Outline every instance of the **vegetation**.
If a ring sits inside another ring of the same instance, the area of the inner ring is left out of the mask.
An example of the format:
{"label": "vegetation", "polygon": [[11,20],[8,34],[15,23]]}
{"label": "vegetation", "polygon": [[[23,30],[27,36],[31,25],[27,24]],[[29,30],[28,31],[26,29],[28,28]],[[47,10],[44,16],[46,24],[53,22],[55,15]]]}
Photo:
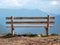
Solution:
{"label": "vegetation", "polygon": [[[5,36],[2,36],[7,38],[14,37],[22,37],[20,36],[29,37],[48,37],[44,34],[34,34],[30,33],[20,34],[14,34],[14,36],[10,33],[6,34]],[[49,34],[49,36],[58,36],[58,34]]]}
{"label": "vegetation", "polygon": [[5,36],[2,36],[7,38],[14,37],[18,37],[22,36],[27,37],[34,37],[38,35],[36,34],[14,34],[14,36],[10,33],[6,34]]}
{"label": "vegetation", "polygon": [[58,36],[60,34],[56,34],[55,35],[54,33],[49,35],[53,36]]}

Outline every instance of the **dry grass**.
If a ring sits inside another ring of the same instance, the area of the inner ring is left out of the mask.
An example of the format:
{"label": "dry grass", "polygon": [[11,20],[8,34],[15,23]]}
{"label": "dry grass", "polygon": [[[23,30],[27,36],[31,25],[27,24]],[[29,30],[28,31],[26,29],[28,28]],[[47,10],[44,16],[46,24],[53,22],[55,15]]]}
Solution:
{"label": "dry grass", "polygon": [[60,45],[60,36],[55,36],[57,35],[53,36],[43,37],[39,36],[41,37],[36,36],[32,37],[28,36],[22,36],[20,35],[16,36],[16,35],[12,37],[9,37],[9,35],[12,36],[9,34],[4,36],[8,36],[9,38],[4,37],[3,39],[1,35],[0,38],[0,45]]}

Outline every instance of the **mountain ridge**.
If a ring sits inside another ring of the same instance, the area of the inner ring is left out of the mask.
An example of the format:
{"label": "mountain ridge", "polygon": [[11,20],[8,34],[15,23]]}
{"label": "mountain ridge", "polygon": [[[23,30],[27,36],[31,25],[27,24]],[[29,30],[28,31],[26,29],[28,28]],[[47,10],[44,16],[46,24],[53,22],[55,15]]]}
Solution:
{"label": "mountain ridge", "polygon": [[[11,9],[10,10],[8,9],[6,10],[6,9],[4,10],[4,9],[0,9],[0,23],[1,25],[0,25],[1,27],[0,27],[0,31],[4,33],[4,31],[1,31],[1,30],[6,30],[7,32],[10,32],[8,31],[9,29],[7,29],[5,27],[6,26],[6,23],[5,22],[6,22],[6,19],[5,19],[7,16],[47,16],[48,14],[44,12],[36,9],[36,10],[34,9],[34,10],[30,10],[30,11],[25,9],[22,10],[22,9],[21,10],[17,10],[17,9],[16,10],[11,10]],[[59,18],[60,19],[60,15],[55,14],[55,15],[51,15],[55,17],[55,23],[54,26],[56,27],[50,29],[49,33],[57,33],[60,34],[60,30],[59,29],[60,29],[60,25],[59,24],[60,24]],[[38,28],[32,29],[32,28],[31,29],[25,29],[24,27],[23,29],[15,29],[15,31],[16,33],[20,33],[23,32],[24,33],[24,32],[29,32],[30,30],[32,30],[31,32],[33,33],[45,33],[45,29],[41,29],[40,28],[38,29]],[[4,27],[3,29],[2,27]],[[2,25],[4,25],[2,26]],[[20,31],[20,30],[22,30]],[[25,31],[25,30],[27,30]],[[35,31],[35,30],[37,30]],[[28,31],[29,30],[29,31]],[[38,31],[37,31],[38,30]],[[42,31],[43,30],[43,31]]]}

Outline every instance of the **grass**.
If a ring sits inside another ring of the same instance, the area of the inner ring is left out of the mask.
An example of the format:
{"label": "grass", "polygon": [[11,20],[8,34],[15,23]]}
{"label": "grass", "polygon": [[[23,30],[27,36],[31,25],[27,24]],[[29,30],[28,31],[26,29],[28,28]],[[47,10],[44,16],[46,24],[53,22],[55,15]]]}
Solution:
{"label": "grass", "polygon": [[6,34],[5,36],[2,36],[6,38],[15,37],[22,37],[20,36],[29,37],[36,37],[38,35],[36,34],[14,34],[14,36],[10,33]]}
{"label": "grass", "polygon": [[59,36],[59,34],[53,34],[55,33],[49,35],[53,36]]}
{"label": "grass", "polygon": [[[30,33],[22,34],[14,34],[14,36],[10,33],[9,33],[4,36],[2,37],[6,38],[15,37],[22,37],[20,36],[29,37],[47,37],[46,34],[34,34]],[[47,35],[50,36],[58,36],[58,34],[49,34],[51,35]]]}

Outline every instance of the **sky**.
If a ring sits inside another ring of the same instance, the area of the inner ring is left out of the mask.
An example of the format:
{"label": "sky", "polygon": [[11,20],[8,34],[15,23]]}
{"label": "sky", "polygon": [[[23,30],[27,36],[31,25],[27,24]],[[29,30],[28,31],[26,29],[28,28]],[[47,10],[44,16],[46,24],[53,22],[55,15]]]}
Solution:
{"label": "sky", "polygon": [[[43,11],[44,12],[48,13],[48,14],[56,14],[56,15],[60,15],[60,0],[0,0],[0,9],[28,9],[28,10],[33,10],[33,9],[36,9],[36,10],[38,9],[39,10]],[[2,25],[4,25],[5,24],[5,22],[3,22],[4,20],[3,19],[2,16],[0,17],[0,22],[2,22]],[[6,13],[5,14],[3,12],[7,12],[3,10],[3,11],[0,10],[0,13],[2,12],[2,14],[4,14],[5,15]],[[59,22],[57,26],[58,27],[59,24],[60,24]],[[13,13],[13,11],[11,11]],[[7,13],[8,14],[9,12]],[[56,28],[59,29],[59,28]],[[18,32],[20,32],[18,31]],[[17,11],[18,12],[18,11]],[[19,12],[20,13],[20,12]],[[15,13],[14,14],[15,14]],[[0,14],[1,15],[1,14]],[[4,18],[5,19],[5,18]],[[60,18],[59,18],[60,19]],[[60,27],[60,26],[59,26]]]}
{"label": "sky", "polygon": [[59,11],[60,13],[60,0],[0,0],[0,8],[15,9],[22,9],[20,8],[29,9],[38,9],[49,13],[53,13],[52,12],[56,14],[60,14]]}

